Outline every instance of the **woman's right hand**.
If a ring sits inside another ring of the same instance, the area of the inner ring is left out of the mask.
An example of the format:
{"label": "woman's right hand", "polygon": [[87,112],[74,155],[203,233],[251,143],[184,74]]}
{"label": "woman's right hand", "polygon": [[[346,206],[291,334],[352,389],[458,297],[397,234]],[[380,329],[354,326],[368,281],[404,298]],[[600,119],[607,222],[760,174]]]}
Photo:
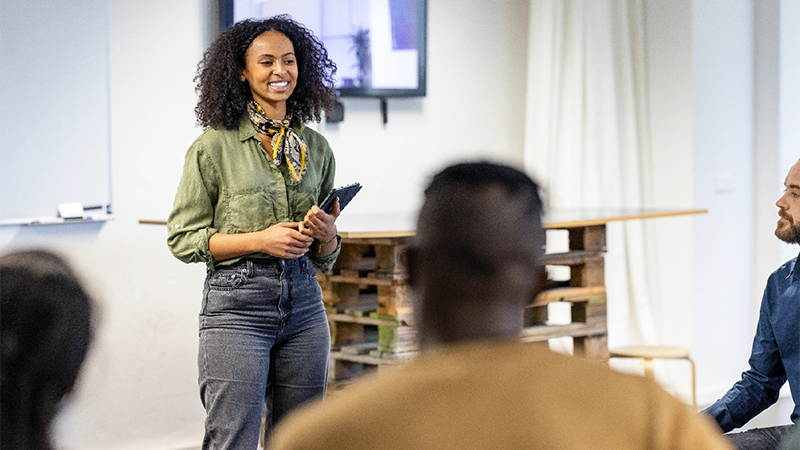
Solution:
{"label": "woman's right hand", "polygon": [[228,234],[216,233],[212,235],[208,242],[209,250],[216,261],[221,261],[254,253],[265,253],[283,259],[296,259],[308,252],[314,238],[305,235],[298,230],[300,222],[287,222],[279,223],[261,231],[237,234]]}
{"label": "woman's right hand", "polygon": [[259,232],[255,232],[258,245],[261,249],[260,252],[266,253],[279,258],[288,259],[295,259],[300,257],[309,251],[309,247],[313,242],[313,238],[305,235],[298,230],[300,223],[294,222],[287,222],[283,223],[279,223]]}

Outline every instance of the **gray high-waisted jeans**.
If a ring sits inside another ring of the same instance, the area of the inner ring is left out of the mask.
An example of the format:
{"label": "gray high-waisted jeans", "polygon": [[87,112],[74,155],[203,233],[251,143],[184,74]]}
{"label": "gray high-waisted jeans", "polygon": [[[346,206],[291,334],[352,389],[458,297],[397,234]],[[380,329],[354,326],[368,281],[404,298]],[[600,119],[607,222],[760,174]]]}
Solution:
{"label": "gray high-waisted jeans", "polygon": [[327,380],[327,368],[330,345],[330,334],[315,270],[308,257],[293,260],[267,259],[245,259],[230,266],[223,266],[209,272],[206,278],[200,320],[200,337],[198,358],[200,394],[207,413],[203,449],[257,449],[263,407],[266,401],[267,420],[266,433],[267,439],[273,425],[292,408],[324,394]]}

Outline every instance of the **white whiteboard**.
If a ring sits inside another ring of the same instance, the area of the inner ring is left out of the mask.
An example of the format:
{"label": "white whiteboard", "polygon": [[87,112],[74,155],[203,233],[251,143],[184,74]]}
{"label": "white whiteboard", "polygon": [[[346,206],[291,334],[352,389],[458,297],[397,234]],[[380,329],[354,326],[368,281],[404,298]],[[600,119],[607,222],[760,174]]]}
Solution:
{"label": "white whiteboard", "polygon": [[0,220],[20,219],[30,217],[57,216],[57,204],[74,202],[111,209],[110,166],[109,62],[108,0],[0,0]]}

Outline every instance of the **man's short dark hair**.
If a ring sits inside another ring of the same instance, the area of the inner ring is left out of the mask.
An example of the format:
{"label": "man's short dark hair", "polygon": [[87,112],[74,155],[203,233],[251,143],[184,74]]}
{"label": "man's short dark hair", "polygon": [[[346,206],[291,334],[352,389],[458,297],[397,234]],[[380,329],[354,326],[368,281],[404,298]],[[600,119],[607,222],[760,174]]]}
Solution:
{"label": "man's short dark hair", "polygon": [[480,189],[491,185],[502,186],[512,197],[520,197],[528,207],[527,212],[541,220],[543,207],[538,184],[522,171],[506,165],[484,161],[460,163],[450,166],[435,175],[425,191],[426,198],[430,198],[443,190],[457,188]]}

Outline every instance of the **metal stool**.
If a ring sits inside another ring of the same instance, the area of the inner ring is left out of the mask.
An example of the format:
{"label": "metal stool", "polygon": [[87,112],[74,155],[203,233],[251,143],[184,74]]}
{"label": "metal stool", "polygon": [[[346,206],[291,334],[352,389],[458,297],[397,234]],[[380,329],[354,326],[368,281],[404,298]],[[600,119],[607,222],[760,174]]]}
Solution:
{"label": "metal stool", "polygon": [[652,362],[653,359],[683,359],[688,361],[691,365],[692,377],[692,404],[695,411],[697,411],[696,386],[696,380],[695,365],[693,361],[689,356],[689,350],[684,348],[667,346],[627,346],[609,350],[609,358],[630,358],[643,359],[645,366],[645,376],[654,380],[654,376]]}

